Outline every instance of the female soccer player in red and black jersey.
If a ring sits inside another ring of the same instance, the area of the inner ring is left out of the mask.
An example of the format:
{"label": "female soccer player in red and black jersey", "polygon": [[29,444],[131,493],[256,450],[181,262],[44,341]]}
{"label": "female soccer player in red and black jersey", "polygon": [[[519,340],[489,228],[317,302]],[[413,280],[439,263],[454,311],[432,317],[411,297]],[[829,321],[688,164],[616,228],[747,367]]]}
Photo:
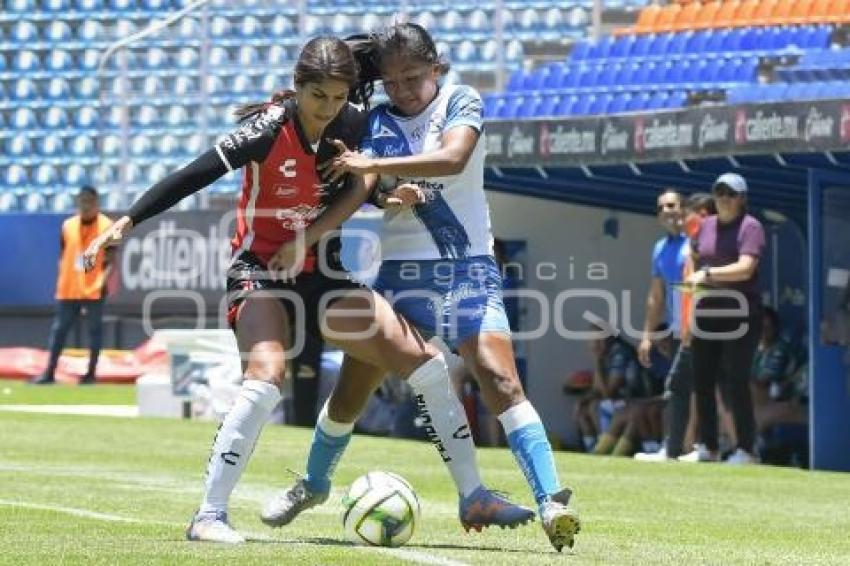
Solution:
{"label": "female soccer player in red and black jersey", "polygon": [[[280,388],[284,375],[287,335],[296,343],[306,329],[291,322],[294,314],[316,311],[324,338],[342,348],[357,364],[371,364],[401,376],[445,382],[446,395],[452,395],[444,357],[396,314],[384,299],[345,277],[333,277],[320,267],[340,268],[338,258],[317,257],[315,245],[321,235],[337,227],[363,203],[367,196],[362,178],[350,176],[341,182],[324,183],[317,173],[317,164],[336,155],[337,147],[357,145],[366,116],[346,101],[357,94],[358,68],[350,48],[341,40],[325,37],[311,40],[304,47],[294,70],[295,91],[277,94],[271,103],[241,109],[242,126],[195,161],[151,187],[113,227],[90,246],[86,258],[93,258],[100,248],[117,243],[134,225],[165,210],[234,169],[244,167],[244,181],[238,207],[236,232],[232,240],[233,258],[227,279],[230,325],[234,329],[242,359],[244,381],[240,393],[218,431],[208,465],[204,500],[186,532],[189,539],[236,543],[245,539],[227,523],[228,499],[251,454],[262,427],[280,399]],[[339,434],[324,408],[319,418],[336,438]],[[291,270],[293,254],[299,255],[300,270]]]}

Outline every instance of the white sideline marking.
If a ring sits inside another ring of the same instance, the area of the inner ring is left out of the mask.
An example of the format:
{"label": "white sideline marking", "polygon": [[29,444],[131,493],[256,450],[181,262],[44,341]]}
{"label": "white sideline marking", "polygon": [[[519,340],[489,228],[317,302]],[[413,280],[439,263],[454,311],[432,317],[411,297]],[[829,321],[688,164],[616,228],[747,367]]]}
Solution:
{"label": "white sideline marking", "polygon": [[92,416],[133,417],[139,417],[138,407],[134,405],[0,405],[0,411],[13,412],[38,413]]}
{"label": "white sideline marking", "polygon": [[104,521],[142,524],[173,525],[174,523],[163,521],[141,519],[96,512],[84,509],[60,506],[40,504],[21,501],[17,501],[0,499],[0,505],[19,507],[29,509],[50,511],[68,514],[81,517]]}

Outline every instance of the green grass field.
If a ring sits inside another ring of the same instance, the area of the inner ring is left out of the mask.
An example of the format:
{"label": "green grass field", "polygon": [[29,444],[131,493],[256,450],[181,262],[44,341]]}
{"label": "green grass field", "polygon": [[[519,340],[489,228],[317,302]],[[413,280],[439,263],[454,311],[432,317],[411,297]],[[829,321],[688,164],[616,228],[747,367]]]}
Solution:
{"label": "green grass field", "polygon": [[[357,436],[339,467],[332,499],[282,530],[267,529],[256,516],[264,499],[292,480],[285,468],[302,469],[310,437],[309,430],[275,426],[265,429],[244,478],[234,494],[231,511],[233,524],[252,539],[245,545],[232,547],[185,542],[184,527],[200,498],[204,469],[215,424],[172,420],[25,414],[0,410],[0,564],[189,564],[210,563],[257,564],[488,564],[850,564],[850,476],[765,467],[732,468],[721,465],[643,464],[627,460],[560,453],[555,456],[563,481],[576,489],[576,505],[582,514],[583,530],[572,553],[555,554],[537,523],[517,530],[493,530],[466,535],[456,518],[456,498],[447,475],[432,446],[423,443]],[[396,471],[412,482],[422,500],[422,518],[411,544],[396,550],[352,546],[344,539],[339,516],[342,491],[358,475],[372,469]],[[527,504],[532,500],[508,450],[488,449],[479,451],[485,481]],[[88,396],[109,395],[128,403],[127,391],[101,393],[96,386],[74,396],[78,403]],[[44,396],[69,394],[56,387]]]}

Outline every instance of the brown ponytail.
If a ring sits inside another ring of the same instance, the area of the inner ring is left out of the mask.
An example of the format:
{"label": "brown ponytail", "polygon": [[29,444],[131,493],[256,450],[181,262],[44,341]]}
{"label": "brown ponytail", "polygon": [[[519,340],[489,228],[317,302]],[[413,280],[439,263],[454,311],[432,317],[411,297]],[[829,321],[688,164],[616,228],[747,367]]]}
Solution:
{"label": "brown ponytail", "polygon": [[[298,87],[308,83],[317,83],[327,79],[334,79],[348,84],[352,93],[359,87],[357,62],[348,44],[338,38],[326,36],[321,36],[309,40],[302,49],[294,69],[294,84]],[[295,96],[295,91],[290,88],[274,92],[271,98],[271,102],[251,103],[238,108],[234,113],[239,122],[262,111],[271,104],[282,102]]]}

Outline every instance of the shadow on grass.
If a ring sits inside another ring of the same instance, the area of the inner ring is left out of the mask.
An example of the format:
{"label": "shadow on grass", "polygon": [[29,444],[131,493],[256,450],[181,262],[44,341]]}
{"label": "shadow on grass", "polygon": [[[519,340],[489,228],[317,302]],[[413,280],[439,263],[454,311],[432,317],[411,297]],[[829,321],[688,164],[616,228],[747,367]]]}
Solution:
{"label": "shadow on grass", "polygon": [[[510,553],[528,555],[546,555],[553,554],[552,550],[541,550],[515,549],[497,546],[484,546],[472,542],[468,544],[445,544],[441,543],[429,544],[410,544],[397,548],[413,550],[419,549],[424,550],[441,550],[464,551],[504,553]],[[279,544],[303,544],[321,546],[344,547],[351,547],[360,546],[346,540],[321,537],[285,539],[255,538],[247,537],[248,541],[252,543]]]}

